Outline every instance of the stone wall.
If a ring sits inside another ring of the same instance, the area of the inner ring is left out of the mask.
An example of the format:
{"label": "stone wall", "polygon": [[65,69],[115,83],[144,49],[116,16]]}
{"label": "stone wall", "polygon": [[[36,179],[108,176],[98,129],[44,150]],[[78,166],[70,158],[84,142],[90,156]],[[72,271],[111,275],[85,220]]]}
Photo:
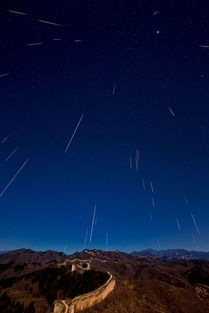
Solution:
{"label": "stone wall", "polygon": [[[83,310],[90,307],[103,301],[114,288],[116,283],[114,277],[108,271],[109,278],[106,283],[97,289],[93,291],[79,296],[73,299],[72,301],[68,300],[63,300],[57,301],[55,302],[54,313],[72,313]],[[66,302],[70,304],[66,305]],[[68,309],[65,308],[67,307]]]}
{"label": "stone wall", "polygon": [[94,291],[91,292],[77,297],[73,299],[72,303],[69,308],[69,313],[73,313],[93,306],[94,305],[99,303],[104,300],[113,289],[114,289],[115,285],[115,280],[113,276],[109,273],[108,273],[110,277],[109,278],[107,282],[102,286]]}

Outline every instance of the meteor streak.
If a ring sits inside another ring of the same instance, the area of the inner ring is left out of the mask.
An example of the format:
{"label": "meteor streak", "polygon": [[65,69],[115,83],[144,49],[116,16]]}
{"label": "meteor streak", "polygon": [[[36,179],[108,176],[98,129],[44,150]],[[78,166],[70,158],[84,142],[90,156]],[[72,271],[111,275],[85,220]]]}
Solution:
{"label": "meteor streak", "polygon": [[193,214],[192,213],[191,211],[191,216],[197,231],[200,237],[200,232],[197,224]]}
{"label": "meteor streak", "polygon": [[181,228],[178,218],[176,218],[176,222],[179,230],[181,233]]}
{"label": "meteor streak", "polygon": [[48,21],[40,19],[39,18],[38,22],[47,24],[56,26],[61,27],[63,27],[63,25]]}
{"label": "meteor streak", "polygon": [[169,107],[168,108],[171,114],[175,117],[175,114],[173,110]]}
{"label": "meteor streak", "polygon": [[150,185],[152,193],[154,193],[154,190],[152,181],[151,180]]}
{"label": "meteor streak", "polygon": [[9,75],[9,73],[3,73],[5,74],[0,74],[0,78],[4,77]]}
{"label": "meteor streak", "polygon": [[187,197],[184,196],[184,200],[187,206],[189,207],[190,205],[189,206],[189,202],[187,198]]}
{"label": "meteor streak", "polygon": [[194,242],[195,244],[196,242],[196,240],[193,234],[192,233],[192,238]]}
{"label": "meteor streak", "polygon": [[19,147],[15,148],[11,153],[12,154],[9,154],[5,160],[6,163],[16,152],[19,148]]}
{"label": "meteor streak", "polygon": [[26,45],[28,46],[36,46],[43,45],[43,42],[38,42],[36,43],[30,43]]}
{"label": "meteor streak", "polygon": [[15,179],[25,166],[28,162],[30,160],[28,159],[27,159],[20,168],[10,181],[3,190],[0,194],[0,198],[2,197],[5,192],[9,187]]}
{"label": "meteor streak", "polygon": [[136,167],[137,173],[139,169],[140,153],[139,150],[137,148],[136,153],[135,159]]}
{"label": "meteor streak", "polygon": [[113,91],[113,97],[115,95],[116,87],[114,84]]}
{"label": "meteor streak", "polygon": [[95,203],[93,215],[91,228],[90,237],[90,244],[92,240],[92,238],[94,225],[96,210],[97,208]]}
{"label": "meteor streak", "polygon": [[150,221],[151,223],[153,219],[151,211],[149,211],[149,215]]}
{"label": "meteor streak", "polygon": [[209,46],[207,45],[199,45],[199,47],[204,48],[209,48]]}
{"label": "meteor streak", "polygon": [[8,140],[9,136],[8,136],[4,138],[0,143],[1,144]]}
{"label": "meteor streak", "polygon": [[83,118],[84,114],[83,114],[80,119],[73,133],[67,146],[65,150],[65,154],[66,153],[74,137],[81,122]]}
{"label": "meteor streak", "polygon": [[6,11],[14,14],[23,15],[25,16],[29,14],[27,14],[19,11],[12,10],[8,10]]}

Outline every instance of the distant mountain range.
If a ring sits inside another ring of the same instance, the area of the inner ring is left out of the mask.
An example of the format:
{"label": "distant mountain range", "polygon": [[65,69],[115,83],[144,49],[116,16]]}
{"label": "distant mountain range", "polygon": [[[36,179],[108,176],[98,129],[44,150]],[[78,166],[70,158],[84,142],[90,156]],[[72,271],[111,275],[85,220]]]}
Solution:
{"label": "distant mountain range", "polygon": [[0,254],[2,254],[10,252],[12,250],[9,250],[5,251],[0,251]]}
{"label": "distant mountain range", "polygon": [[167,258],[172,259],[170,258],[181,259],[189,260],[196,259],[209,260],[209,252],[197,251],[194,250],[190,251],[183,249],[175,249],[161,250],[148,249],[140,251],[135,251],[131,253],[132,255],[137,256],[142,256],[147,257],[149,256],[159,258]]}

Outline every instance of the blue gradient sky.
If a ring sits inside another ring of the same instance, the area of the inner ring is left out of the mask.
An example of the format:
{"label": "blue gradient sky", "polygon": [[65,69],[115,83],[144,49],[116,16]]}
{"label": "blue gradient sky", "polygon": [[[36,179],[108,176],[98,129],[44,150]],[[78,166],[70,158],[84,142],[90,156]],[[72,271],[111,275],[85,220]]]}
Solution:
{"label": "blue gradient sky", "polygon": [[[199,1],[184,1],[180,6],[174,1],[83,1],[79,0],[65,1],[41,1],[21,1],[19,5],[13,1],[6,1],[1,5],[0,34],[1,53],[0,64],[0,74],[9,72],[8,76],[0,79],[0,139],[10,136],[0,147],[0,190],[4,188],[26,159],[30,159],[27,165],[0,199],[0,251],[22,247],[40,250],[54,249],[63,250],[68,239],[67,252],[83,249],[86,229],[90,229],[94,205],[97,201],[97,219],[91,244],[87,241],[87,248],[105,248],[107,230],[109,234],[108,248],[128,251],[147,248],[180,248],[209,250],[209,196],[209,56],[208,49],[198,46],[209,44],[209,32],[208,9]],[[140,152],[141,158],[138,172],[129,167],[130,154],[133,158],[137,148]],[[68,152],[64,153],[67,144],[82,113],[84,118]],[[60,27],[38,23],[36,19],[44,19],[65,25]],[[20,150],[7,162],[3,161],[18,145]],[[27,17],[9,13],[6,9],[27,12]],[[200,231],[199,236],[190,214],[192,210]],[[26,46],[34,42],[44,42],[41,46]],[[153,181],[154,195],[150,188],[149,181]],[[145,192],[142,186],[143,177],[147,187]],[[182,232],[177,227],[176,218],[178,218]],[[169,105],[175,113],[175,118],[169,111]],[[184,201],[185,195],[190,203],[188,207]],[[152,207],[152,196],[157,206]],[[148,217],[152,211],[153,221]],[[51,41],[59,37],[62,41]]]}

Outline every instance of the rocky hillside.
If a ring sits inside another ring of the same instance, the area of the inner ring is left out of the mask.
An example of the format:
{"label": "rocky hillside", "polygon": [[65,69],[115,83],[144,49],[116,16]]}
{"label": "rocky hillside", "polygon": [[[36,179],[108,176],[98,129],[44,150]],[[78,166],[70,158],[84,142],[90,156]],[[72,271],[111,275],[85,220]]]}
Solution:
{"label": "rocky hillside", "polygon": [[[68,256],[62,253],[50,251],[46,252],[35,252],[30,250],[26,250],[7,253],[7,255],[0,255],[0,266],[1,270],[0,289],[1,298],[0,303],[0,312],[9,313],[9,312],[18,313],[24,312],[49,313],[56,298],[59,299],[68,298],[95,288],[105,279],[104,272],[110,271],[116,278],[116,287],[110,295],[101,303],[85,311],[85,313],[114,313],[122,313],[204,313],[209,312],[209,261],[205,260],[193,260],[145,257],[141,257],[117,251],[87,250]],[[78,260],[90,260],[94,270],[82,275],[78,273],[74,274],[70,273],[70,263]],[[58,269],[56,265],[68,258],[71,260],[66,267]],[[2,303],[10,306],[5,308]],[[74,289],[76,285],[76,293]]]}
{"label": "rocky hillside", "polygon": [[58,299],[70,299],[91,291],[96,289],[105,283],[109,276],[104,272],[92,270],[83,273],[75,272],[71,272],[71,265],[70,265],[58,267],[57,266],[51,267],[47,267],[41,270],[33,271],[28,274],[24,274],[17,277],[4,278],[0,279],[0,312],[9,313],[13,312],[16,313],[53,313],[54,301]]}
{"label": "rocky hillside", "polygon": [[41,252],[33,251],[29,249],[20,249],[16,250],[6,253],[0,254],[0,278],[4,278],[15,277],[25,274],[29,273],[36,270],[40,270],[46,267],[53,266],[64,261],[68,256],[62,252],[50,251]]}
{"label": "rocky hillside", "polygon": [[53,251],[49,250],[44,252],[39,251],[35,251],[28,249],[18,249],[20,250],[15,250],[8,252],[4,252],[0,257],[0,264],[3,264],[8,263],[11,261],[20,262],[35,263],[39,263],[43,264],[48,262],[51,261],[60,262],[64,261],[67,256],[65,253],[61,252]]}
{"label": "rocky hillside", "polygon": [[85,311],[85,313],[110,313],[114,312],[145,313],[202,313],[209,312],[209,262],[204,260],[198,260],[156,259],[152,257],[139,257],[117,251],[86,250],[82,252],[74,254],[72,258],[76,257],[83,259],[90,255],[93,265],[102,270],[108,270],[116,276],[117,286],[111,294],[101,303]]}

